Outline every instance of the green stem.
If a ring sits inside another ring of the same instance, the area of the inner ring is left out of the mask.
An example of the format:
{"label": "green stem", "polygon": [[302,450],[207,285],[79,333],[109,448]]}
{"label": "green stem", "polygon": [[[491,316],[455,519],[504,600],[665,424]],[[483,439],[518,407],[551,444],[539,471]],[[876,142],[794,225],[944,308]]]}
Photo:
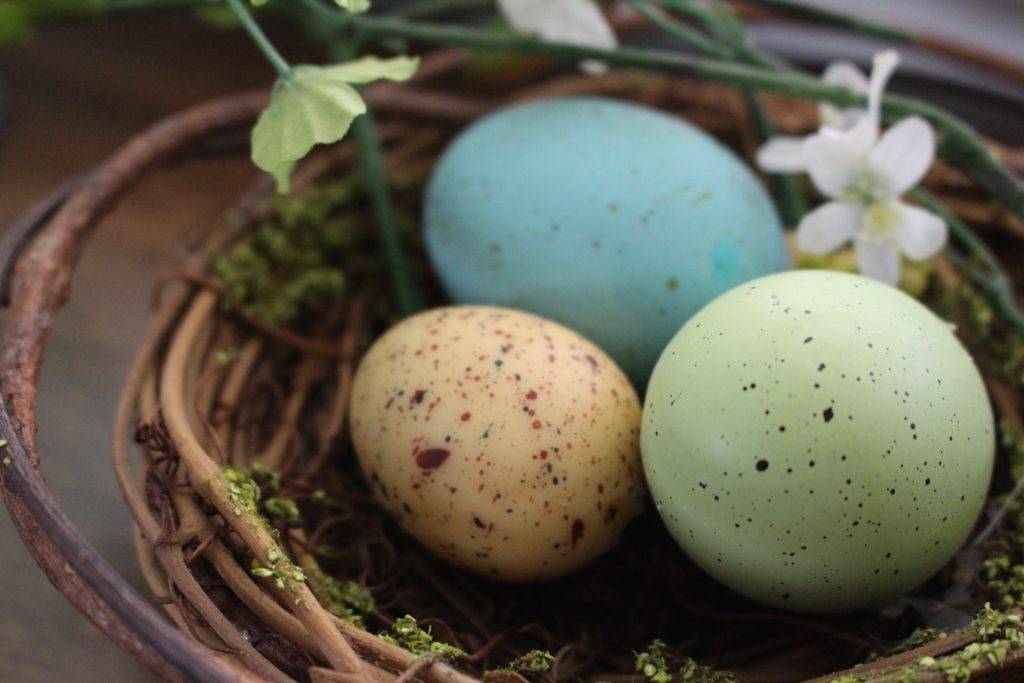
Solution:
{"label": "green stem", "polygon": [[9,116],[9,104],[8,87],[3,72],[0,72],[0,135],[1,137],[7,124]]}
{"label": "green stem", "polygon": [[731,57],[731,50],[724,48],[708,39],[698,31],[667,16],[660,10],[652,6],[650,0],[628,0],[631,8],[659,29],[678,40],[695,51],[703,54],[725,59]]}
{"label": "green stem", "polygon": [[[768,174],[769,182],[784,224],[788,228],[795,228],[806,214],[808,209],[807,201],[801,181],[793,174],[773,174]],[[768,140],[776,134],[776,130],[763,104],[757,95],[748,91],[744,91],[744,97],[750,110],[759,138],[763,141]]]}
{"label": "green stem", "polygon": [[[758,54],[747,48],[747,41],[745,33],[736,37],[735,41],[723,30],[714,29],[708,25],[713,19],[710,14],[697,16],[704,26],[722,42],[718,43],[711,41],[695,30],[673,19],[651,5],[650,0],[629,0],[632,8],[661,30],[701,53],[724,59],[739,58],[746,61],[758,60]],[[807,202],[798,179],[791,174],[769,174],[769,184],[785,226],[792,228],[798,224],[807,211]],[[776,134],[775,128],[757,94],[745,88],[741,90],[755,125],[759,139],[763,142]],[[679,2],[657,2],[661,4],[676,6]]]}
{"label": "green stem", "polygon": [[982,289],[1002,319],[1018,331],[1024,334],[1024,312],[1017,303],[1014,293],[1012,281],[994,253],[982,239],[957,216],[928,191],[922,188],[915,188],[908,193],[926,208],[940,216],[945,220],[953,236],[964,245],[975,261],[974,263],[948,246],[945,251],[946,256],[978,286]]}
{"label": "green stem", "polygon": [[[367,111],[353,121],[351,129],[356,144],[361,175],[369,197],[396,298],[399,312],[402,317],[407,317],[425,308],[424,301],[412,275],[399,235],[378,128],[372,110],[367,107]],[[334,44],[327,47],[331,58],[344,62],[355,57],[361,46],[361,41],[356,40],[346,45]]]}
{"label": "green stem", "polygon": [[133,12],[143,10],[157,10],[176,9],[206,4],[212,4],[218,0],[109,0],[105,4],[99,3],[93,5],[89,3],[81,3],[82,6],[87,8],[91,6],[102,8],[94,13],[98,14],[102,12]]}
{"label": "green stem", "polygon": [[752,48],[747,41],[745,28],[725,4],[712,5],[719,10],[719,15],[689,0],[645,0],[672,10],[697,21],[708,32],[731,49],[726,57],[756,66],[770,67],[778,70],[793,71],[785,63],[773,56]]}
{"label": "green stem", "polygon": [[866,20],[788,0],[744,0],[747,2],[764,7],[775,12],[798,19],[810,21],[845,29],[868,36],[896,42],[907,43],[913,42],[916,38],[913,33],[902,29],[889,27]]}
{"label": "green stem", "polygon": [[292,69],[290,65],[282,56],[273,45],[240,0],[225,0],[237,16],[242,25],[249,34],[254,42],[282,79],[290,80],[292,75]]}
{"label": "green stem", "polygon": [[[370,35],[412,39],[429,43],[479,50],[543,55],[553,59],[575,63],[584,59],[594,59],[615,65],[648,69],[676,74],[804,99],[823,100],[842,106],[864,106],[867,98],[846,88],[826,84],[816,78],[793,72],[784,72],[662,50],[627,47],[608,49],[559,43],[547,43],[529,36],[499,34],[485,30],[439,24],[409,22],[399,18],[344,14],[307,0],[307,5],[318,6],[323,20],[332,23],[336,31],[355,27]],[[928,120],[946,135],[938,150],[943,158],[961,169],[1018,217],[1024,220],[1024,185],[993,157],[973,128],[958,118],[936,107],[914,99],[889,95],[884,99],[884,111],[890,119],[918,115]]]}
{"label": "green stem", "polygon": [[357,145],[361,171],[374,211],[380,238],[388,265],[400,313],[404,318],[424,308],[424,302],[410,272],[402,247],[395,219],[378,131],[372,112],[368,111],[355,119],[351,129]]}
{"label": "green stem", "polygon": [[396,9],[393,13],[412,20],[418,20],[430,18],[437,19],[482,12],[493,12],[495,5],[494,0],[420,0],[405,5]]}

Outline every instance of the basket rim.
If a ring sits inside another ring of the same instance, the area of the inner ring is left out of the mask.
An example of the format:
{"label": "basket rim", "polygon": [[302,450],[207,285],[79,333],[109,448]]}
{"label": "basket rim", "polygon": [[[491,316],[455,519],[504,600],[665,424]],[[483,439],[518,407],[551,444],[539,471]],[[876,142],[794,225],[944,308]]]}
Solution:
{"label": "basket rim", "polygon": [[[64,246],[75,246],[115,203],[116,196],[157,167],[167,156],[167,144],[193,147],[187,155],[174,155],[175,162],[203,151],[196,144],[209,134],[253,120],[266,101],[262,93],[248,93],[204,103],[166,118],[132,139],[104,163],[68,182],[33,207],[11,226],[0,246],[0,301],[12,308],[2,344],[3,396],[0,405],[0,434],[6,441],[5,455],[9,458],[0,478],[4,500],[24,545],[57,589],[106,636],[164,678],[178,680],[194,678],[225,682],[247,677],[240,669],[230,670],[225,662],[211,659],[177,629],[115,571],[82,534],[59,505],[43,479],[35,439],[35,383],[52,316],[66,298],[67,282],[37,283],[42,306],[27,305],[15,274],[45,232]],[[71,274],[77,254],[74,248],[64,254],[65,261],[45,264]],[[35,344],[34,358],[23,358],[25,346]],[[100,210],[92,216],[81,211],[91,202]]]}
{"label": "basket rim", "polygon": [[[212,657],[161,615],[151,602],[119,575],[80,532],[50,491],[42,475],[35,436],[37,380],[53,318],[68,298],[71,278],[79,256],[93,230],[129,190],[156,169],[202,157],[245,154],[249,143],[236,135],[241,128],[255,120],[269,99],[265,91],[248,91],[209,100],[168,115],[132,137],[102,163],[63,184],[16,219],[0,241],[0,304],[10,309],[0,341],[0,438],[5,439],[4,454],[8,459],[0,469],[0,491],[23,544],[57,590],[114,643],[166,680],[238,681],[263,679],[224,657]],[[420,115],[463,122],[484,113],[470,101],[421,89],[417,86],[465,61],[465,50],[443,49],[427,53],[416,76],[405,84],[383,82],[366,88],[366,98],[383,111],[418,111]],[[263,176],[250,192],[257,194],[271,194],[274,185]]]}

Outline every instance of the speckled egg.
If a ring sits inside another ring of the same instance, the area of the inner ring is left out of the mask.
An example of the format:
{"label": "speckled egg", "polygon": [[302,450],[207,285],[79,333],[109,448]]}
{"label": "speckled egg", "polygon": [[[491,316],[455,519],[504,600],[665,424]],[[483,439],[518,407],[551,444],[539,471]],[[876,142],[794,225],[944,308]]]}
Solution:
{"label": "speckled egg", "polygon": [[646,477],[661,517],[679,544],[706,571],[731,588],[763,603],[804,611],[843,611],[880,605],[919,585],[947,562],[966,538],[984,504],[995,456],[993,418],[980,373],[950,327],[915,300],[896,289],[859,276],[825,271],[797,271],[759,279],[731,290],[695,315],[668,344],[651,378],[644,409],[642,448]]}
{"label": "speckled egg", "polygon": [[611,548],[630,519],[640,511],[645,491],[639,454],[640,402],[626,377],[610,358],[586,339],[560,325],[521,311],[489,307],[456,306],[431,310],[400,322],[373,345],[358,368],[352,391],[351,432],[359,462],[378,499],[413,536],[438,555],[482,575],[509,581],[544,580],[568,573]]}
{"label": "speckled egg", "polygon": [[569,326],[604,348],[640,386],[645,383],[664,345],[687,319],[715,296],[744,281],[784,269],[788,262],[777,213],[760,183],[734,154],[705,133],[679,119],[649,108],[607,99],[577,98],[548,100],[508,108],[481,119],[453,142],[438,164],[426,193],[424,218],[426,243],[431,261],[450,297],[457,302],[497,304],[528,310]]}

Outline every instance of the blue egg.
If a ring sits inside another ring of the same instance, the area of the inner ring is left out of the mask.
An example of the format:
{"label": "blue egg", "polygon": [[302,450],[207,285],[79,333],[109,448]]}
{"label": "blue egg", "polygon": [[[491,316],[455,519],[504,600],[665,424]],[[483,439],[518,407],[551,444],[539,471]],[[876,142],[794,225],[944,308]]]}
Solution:
{"label": "blue egg", "polygon": [[666,343],[691,316],[718,295],[747,280],[786,269],[788,262],[781,225],[772,203],[759,181],[733,153],[697,128],[662,112],[628,103],[598,98],[567,98],[514,106],[484,117],[456,138],[439,162],[426,192],[424,223],[428,254],[447,293],[455,302],[492,304],[527,310],[565,324],[597,343],[642,387]]}

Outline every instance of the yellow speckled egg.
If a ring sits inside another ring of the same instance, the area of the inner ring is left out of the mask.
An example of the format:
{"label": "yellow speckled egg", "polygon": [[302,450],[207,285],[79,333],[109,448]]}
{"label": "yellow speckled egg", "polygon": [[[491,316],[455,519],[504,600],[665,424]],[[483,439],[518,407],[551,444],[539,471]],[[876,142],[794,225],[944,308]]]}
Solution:
{"label": "yellow speckled egg", "polygon": [[355,449],[362,468],[379,500],[413,536],[441,557],[484,576],[511,581],[549,580],[574,570],[609,549],[642,506],[644,491],[638,444],[641,410],[637,395],[621,370],[597,347],[568,328],[517,310],[478,306],[456,306],[427,311],[400,322],[377,341],[362,360],[354,380],[350,420]]}

